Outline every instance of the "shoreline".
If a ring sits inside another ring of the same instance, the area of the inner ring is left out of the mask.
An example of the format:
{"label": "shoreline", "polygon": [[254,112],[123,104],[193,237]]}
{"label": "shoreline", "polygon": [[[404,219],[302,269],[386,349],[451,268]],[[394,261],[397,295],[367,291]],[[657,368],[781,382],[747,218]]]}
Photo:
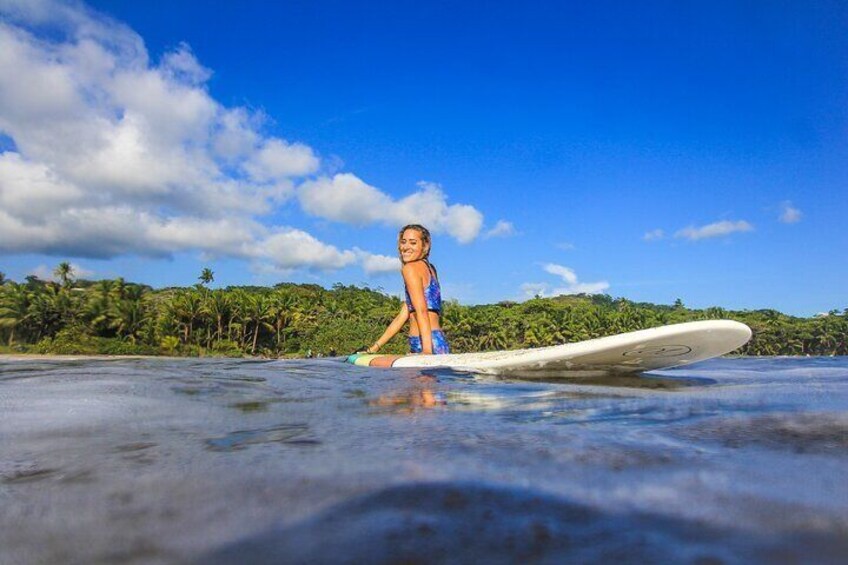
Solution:
{"label": "shoreline", "polygon": [[[244,356],[240,357],[228,356],[181,356],[159,355],[135,355],[81,354],[17,353],[0,353],[0,361],[20,361],[44,359],[67,361],[82,360],[113,359],[231,359],[258,360],[301,360],[326,358],[330,357],[279,357],[275,358],[255,356]],[[716,359],[733,359],[780,358],[793,359],[817,357],[827,358],[842,357],[837,355],[774,355],[770,356],[750,355],[733,355],[729,354],[717,357]]]}
{"label": "shoreline", "polygon": [[0,353],[0,361],[20,361],[38,359],[67,360],[65,361],[78,360],[111,359],[238,359],[261,360],[276,360],[285,358],[245,357],[211,356],[180,356],[158,355],[126,355],[120,354],[116,355],[106,354],[81,354],[77,355],[73,354],[15,353]]}

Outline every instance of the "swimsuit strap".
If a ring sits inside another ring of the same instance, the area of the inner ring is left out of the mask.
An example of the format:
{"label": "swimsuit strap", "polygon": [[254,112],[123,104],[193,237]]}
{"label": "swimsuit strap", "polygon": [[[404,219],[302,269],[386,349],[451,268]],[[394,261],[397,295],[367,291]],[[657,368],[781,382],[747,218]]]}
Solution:
{"label": "swimsuit strap", "polygon": [[432,265],[427,258],[423,258],[422,261],[424,261],[427,266],[429,271],[430,271],[431,276],[435,276],[438,280],[438,276],[437,271],[434,265]]}

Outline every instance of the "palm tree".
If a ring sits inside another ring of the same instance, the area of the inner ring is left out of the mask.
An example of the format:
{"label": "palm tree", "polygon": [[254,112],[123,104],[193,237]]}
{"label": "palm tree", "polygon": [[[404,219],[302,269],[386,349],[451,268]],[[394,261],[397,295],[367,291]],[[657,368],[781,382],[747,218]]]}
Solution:
{"label": "palm tree", "polygon": [[149,319],[149,313],[144,301],[141,299],[128,299],[115,303],[112,309],[112,320],[111,325],[116,331],[118,336],[127,338],[134,344]]}
{"label": "palm tree", "polygon": [[201,282],[201,284],[206,285],[214,281],[214,272],[209,268],[203,268],[201,274],[198,278]]}
{"label": "palm tree", "polygon": [[35,340],[39,340],[45,336],[53,336],[63,327],[63,314],[67,307],[65,293],[62,293],[56,285],[46,285],[43,290],[32,295],[28,310],[29,314],[29,321],[36,333]]}
{"label": "palm tree", "polygon": [[15,344],[15,330],[30,320],[30,296],[25,286],[12,283],[8,285],[4,285],[2,294],[0,294],[0,327],[9,328],[10,331],[8,343],[10,347]]}
{"label": "palm tree", "polygon": [[444,304],[441,323],[450,338],[452,350],[456,350],[458,352],[471,351],[476,347],[475,330],[475,320],[469,307],[463,306],[454,301],[449,301]]}
{"label": "palm tree", "polygon": [[260,329],[264,327],[270,331],[275,328],[269,323],[273,318],[272,303],[268,296],[259,294],[261,295],[250,295],[248,298],[246,317],[247,321],[253,324],[253,333],[251,353],[255,354]]}
{"label": "palm tree", "polygon": [[195,324],[202,316],[203,312],[202,304],[200,295],[195,290],[186,290],[177,295],[173,301],[174,313],[180,326],[183,330],[184,343],[188,344],[191,340]]}
{"label": "palm tree", "polygon": [[491,350],[506,349],[509,343],[507,334],[503,327],[493,327],[480,337],[479,346],[481,350]]}
{"label": "palm tree", "polygon": [[720,307],[711,307],[706,309],[704,313],[707,319],[723,319],[727,317],[727,311]]}
{"label": "palm tree", "polygon": [[206,306],[206,310],[215,320],[217,328],[215,339],[222,340],[223,336],[224,320],[230,317],[232,309],[232,300],[228,294],[222,290],[217,290],[212,292],[211,296]]}
{"label": "palm tree", "polygon": [[277,290],[272,297],[272,314],[274,326],[277,350],[282,352],[285,348],[285,339],[287,334],[291,332],[291,326],[298,322],[302,314],[301,310],[297,301],[293,295]]}
{"label": "palm tree", "polygon": [[840,317],[834,313],[831,313],[818,319],[817,318],[814,332],[815,338],[818,346],[819,352],[829,355],[836,355],[840,348],[840,341],[844,342],[845,336],[844,328],[840,328]]}
{"label": "palm tree", "polygon": [[245,334],[247,323],[246,318],[247,304],[249,295],[242,289],[237,289],[231,292],[230,291],[231,309],[229,320],[227,326],[227,339],[231,341],[237,341],[243,349],[245,345]]}
{"label": "palm tree", "polygon": [[128,287],[123,277],[119,277],[111,283],[111,294],[114,299],[119,300],[126,298],[126,292]]}
{"label": "palm tree", "polygon": [[74,267],[68,262],[61,262],[54,271],[54,275],[60,279],[63,288],[69,288],[75,277]]}
{"label": "palm tree", "polygon": [[108,326],[108,312],[112,302],[112,282],[108,280],[101,280],[94,284],[87,292],[87,300],[83,310],[83,316],[87,320],[88,324],[94,328],[97,334]]}

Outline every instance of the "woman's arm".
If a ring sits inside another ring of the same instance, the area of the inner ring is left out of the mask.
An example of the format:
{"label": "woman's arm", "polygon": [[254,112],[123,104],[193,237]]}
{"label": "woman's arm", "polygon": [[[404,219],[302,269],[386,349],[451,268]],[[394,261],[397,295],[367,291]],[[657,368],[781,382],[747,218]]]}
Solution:
{"label": "woman's arm", "polygon": [[427,307],[422,278],[416,271],[416,265],[407,263],[402,268],[402,273],[407,290],[409,293],[420,334],[423,354],[433,354],[433,349],[431,327]]}
{"label": "woman's arm", "polygon": [[409,318],[409,312],[405,302],[401,307],[400,311],[382,335],[372,346],[367,349],[367,353],[374,353],[394,337],[401,329]]}

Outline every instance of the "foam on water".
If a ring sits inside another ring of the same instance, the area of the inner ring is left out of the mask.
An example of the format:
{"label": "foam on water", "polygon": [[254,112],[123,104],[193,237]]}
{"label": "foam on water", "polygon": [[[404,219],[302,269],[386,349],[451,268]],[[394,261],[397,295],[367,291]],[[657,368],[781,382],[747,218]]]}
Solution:
{"label": "foam on water", "polygon": [[234,555],[257,562],[516,562],[607,562],[614,559],[691,562],[797,561],[844,562],[848,549],[848,360],[842,358],[717,360],[645,377],[539,382],[508,381],[437,370],[382,370],[345,365],[335,360],[283,361],[184,359],[62,360],[0,360],[0,562],[9,563],[234,561]]}

